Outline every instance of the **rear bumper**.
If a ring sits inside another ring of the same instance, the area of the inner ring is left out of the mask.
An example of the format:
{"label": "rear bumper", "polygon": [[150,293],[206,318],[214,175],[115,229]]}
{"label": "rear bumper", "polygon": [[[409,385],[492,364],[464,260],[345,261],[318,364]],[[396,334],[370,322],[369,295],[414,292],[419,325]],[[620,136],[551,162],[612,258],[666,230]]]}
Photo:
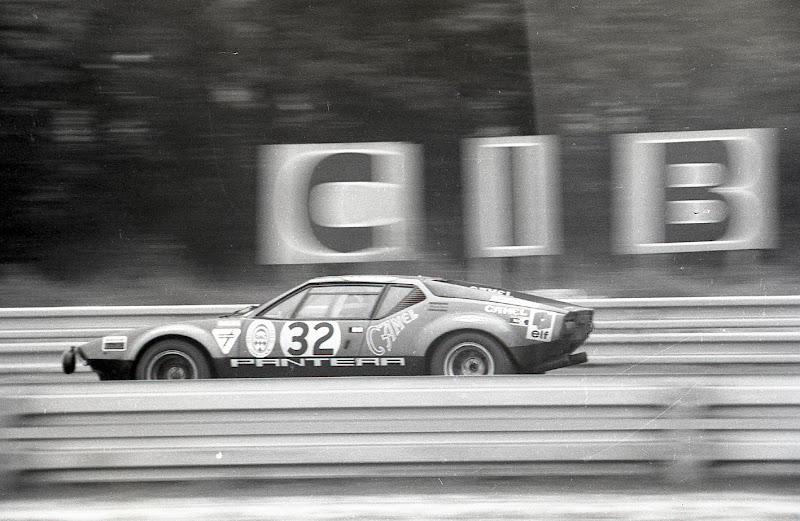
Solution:
{"label": "rear bumper", "polygon": [[552,370],[579,364],[587,362],[588,358],[586,353],[573,354],[587,339],[593,329],[593,310],[584,309],[577,311],[570,311],[564,318],[563,326],[557,338],[550,342],[544,342],[510,348],[510,352],[520,371],[524,373],[542,373]]}
{"label": "rear bumper", "polygon": [[536,365],[529,366],[524,369],[524,372],[529,373],[544,373],[551,370],[567,367],[584,363],[588,361],[588,355],[584,352],[571,354],[565,354]]}
{"label": "rear bumper", "polygon": [[511,355],[521,373],[536,374],[587,362],[588,358],[585,352],[572,354],[579,346],[561,342],[555,342],[551,344],[542,344],[514,347],[510,348]]}

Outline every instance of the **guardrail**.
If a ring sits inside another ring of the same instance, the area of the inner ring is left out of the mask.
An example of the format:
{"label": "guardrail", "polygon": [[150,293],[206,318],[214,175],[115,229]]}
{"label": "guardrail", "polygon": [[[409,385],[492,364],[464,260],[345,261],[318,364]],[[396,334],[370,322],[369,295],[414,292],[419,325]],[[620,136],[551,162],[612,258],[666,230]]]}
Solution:
{"label": "guardrail", "polygon": [[481,378],[407,377],[190,381],[180,382],[113,382],[5,388],[5,426],[0,429],[0,454],[5,455],[6,481],[24,486],[31,483],[318,478],[490,476],[629,476],[685,481],[759,475],[796,478],[800,471],[800,377],[623,377],[546,375]]}
{"label": "guardrail", "polygon": [[[0,378],[7,379],[12,376],[15,380],[42,380],[44,376],[50,381],[61,374],[60,355],[68,348],[111,333],[162,323],[196,320],[228,314],[244,307],[244,305],[195,305],[191,306],[122,306],[27,308],[0,308]],[[73,380],[98,380],[87,368],[79,366]]]}
{"label": "guardrail", "polygon": [[630,298],[577,299],[573,302],[595,309],[596,329],[585,346],[591,363],[578,367],[593,374],[620,374],[686,373],[699,374],[719,373],[728,374],[797,374],[800,361],[800,296],[748,296],[742,297]]}
{"label": "guardrail", "polygon": [[[561,370],[581,374],[697,374],[720,373],[797,374],[800,358],[800,296],[782,297],[716,297],[694,298],[573,299],[575,303],[595,309],[595,329],[585,347],[590,363]],[[67,348],[110,333],[146,325],[219,316],[243,307],[243,305],[214,306],[94,307],[74,308],[30,308],[0,309],[0,381],[64,381],[60,366],[60,355]],[[68,377],[69,381],[97,379],[84,369],[84,373]]]}

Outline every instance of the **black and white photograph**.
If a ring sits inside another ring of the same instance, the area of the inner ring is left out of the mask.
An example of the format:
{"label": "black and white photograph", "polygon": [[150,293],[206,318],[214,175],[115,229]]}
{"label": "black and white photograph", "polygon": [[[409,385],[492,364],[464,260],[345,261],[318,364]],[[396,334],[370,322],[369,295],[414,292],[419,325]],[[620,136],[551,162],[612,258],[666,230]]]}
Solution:
{"label": "black and white photograph", "polygon": [[800,515],[800,3],[784,0],[0,0],[0,521],[464,521],[797,521]]}

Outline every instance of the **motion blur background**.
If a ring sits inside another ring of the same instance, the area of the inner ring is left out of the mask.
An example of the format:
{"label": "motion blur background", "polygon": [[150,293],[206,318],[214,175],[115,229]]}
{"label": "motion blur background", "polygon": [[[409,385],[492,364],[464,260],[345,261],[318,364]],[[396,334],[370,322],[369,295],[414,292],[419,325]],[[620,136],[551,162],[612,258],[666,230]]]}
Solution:
{"label": "motion blur background", "polygon": [[[408,460],[441,463],[444,445],[484,475],[487,445],[511,465],[568,477],[542,492],[524,482],[482,482],[475,493],[441,479],[448,467],[431,470],[414,495],[391,481],[380,493],[426,510],[428,519],[495,517],[569,519],[595,514],[605,519],[796,519],[798,298],[686,301],[640,309],[642,301],[605,303],[589,345],[591,363],[553,375],[468,380],[338,379],[190,382],[106,382],[74,383],[59,371],[60,351],[118,324],[109,305],[186,304],[229,305],[261,301],[310,276],[362,272],[441,275],[517,289],[569,289],[577,297],[800,295],[800,30],[800,8],[794,0],[1,0],[0,5],[0,308],[96,305],[84,326],[73,310],[4,310],[0,417],[0,480],[18,488],[0,486],[3,519],[58,519],[104,504],[117,518],[230,519],[332,519],[379,518],[352,505],[395,511],[395,500],[341,499],[336,485],[247,482],[251,488],[212,490],[216,477],[312,476],[321,469],[343,474],[352,485],[347,494],[363,494],[364,474],[346,475],[345,456],[377,464],[376,476],[396,452],[401,471]],[[769,128],[775,132],[776,249],[623,256],[613,247],[614,135]],[[259,265],[260,180],[267,174],[259,155],[270,144],[409,142],[422,149],[421,252],[415,261],[349,264]],[[556,136],[564,252],[547,258],[475,260],[466,253],[471,229],[465,223],[463,140],[517,136]],[[208,480],[191,491],[140,493],[123,486],[111,490],[84,488],[81,481],[169,479],[185,472]],[[606,479],[605,469],[621,462],[644,470],[626,482]],[[316,507],[317,516],[291,509],[320,494],[334,498]],[[429,414],[434,400],[443,399],[442,417]],[[338,420],[335,438],[320,411]],[[743,470],[733,485],[724,479],[731,468]],[[589,480],[584,487],[573,481],[572,467]],[[428,504],[444,484],[439,511]],[[217,504],[185,498],[217,494]],[[602,496],[600,482],[624,492]],[[49,484],[72,482],[76,488],[59,491]],[[392,519],[419,519],[417,509]],[[348,410],[339,397],[363,403]],[[379,405],[397,399],[401,412]],[[767,490],[762,496],[745,494],[755,486]],[[658,482],[644,489],[639,475]]]}
{"label": "motion blur background", "polygon": [[[288,286],[310,275],[395,271],[478,278],[465,257],[460,143],[471,137],[551,135],[559,136],[565,252],[550,263],[532,265],[527,277],[498,279],[495,274],[513,269],[513,261],[489,262],[490,281],[525,287],[580,288],[592,295],[626,296],[793,293],[800,290],[798,259],[800,139],[800,10],[791,0],[608,0],[603,2],[534,0],[370,0],[314,1],[10,0],[0,3],[0,299],[3,306],[235,302],[259,301],[276,286]],[[613,254],[611,247],[612,137],[617,134],[747,128],[777,129],[780,248],[741,256],[712,253],[659,256],[633,260]],[[272,143],[416,142],[424,149],[424,263],[269,267],[256,263],[259,148]]]}

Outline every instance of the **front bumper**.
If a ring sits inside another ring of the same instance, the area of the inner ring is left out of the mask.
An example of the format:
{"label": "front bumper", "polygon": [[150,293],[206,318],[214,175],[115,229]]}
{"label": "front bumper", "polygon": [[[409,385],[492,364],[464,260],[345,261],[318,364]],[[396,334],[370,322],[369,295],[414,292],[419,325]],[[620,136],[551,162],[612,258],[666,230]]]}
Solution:
{"label": "front bumper", "polygon": [[88,365],[102,380],[132,379],[133,361],[123,360],[93,359],[88,358],[81,348],[73,346],[62,354],[62,368],[65,374],[70,374],[74,373],[78,360],[84,365]]}

